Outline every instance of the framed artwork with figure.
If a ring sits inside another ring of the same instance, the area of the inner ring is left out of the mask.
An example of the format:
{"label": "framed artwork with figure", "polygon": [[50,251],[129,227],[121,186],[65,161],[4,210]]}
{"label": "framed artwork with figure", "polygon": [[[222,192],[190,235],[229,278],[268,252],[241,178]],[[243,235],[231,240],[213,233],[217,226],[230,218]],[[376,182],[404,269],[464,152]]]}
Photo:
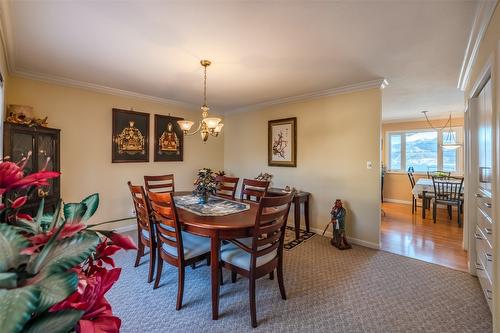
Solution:
{"label": "framed artwork with figure", "polygon": [[112,163],[143,162],[149,162],[149,113],[138,112],[131,110],[124,110],[113,108],[112,111]]}
{"label": "framed artwork with figure", "polygon": [[297,136],[296,132],[297,128],[297,117],[282,119],[268,121],[268,165],[271,166],[296,167]]}
{"label": "framed artwork with figure", "polygon": [[160,115],[155,115],[155,132],[154,136],[155,140],[154,147],[154,162],[163,161],[183,161],[184,137],[183,132],[177,122],[179,120],[183,120],[184,118]]}

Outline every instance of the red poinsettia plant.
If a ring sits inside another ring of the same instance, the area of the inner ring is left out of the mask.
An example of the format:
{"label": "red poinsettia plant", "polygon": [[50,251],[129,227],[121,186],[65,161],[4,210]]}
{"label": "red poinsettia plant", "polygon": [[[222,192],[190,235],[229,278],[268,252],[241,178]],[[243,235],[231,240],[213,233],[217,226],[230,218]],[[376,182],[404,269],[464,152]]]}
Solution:
{"label": "red poinsettia plant", "polygon": [[58,172],[43,170],[25,176],[23,171],[27,158],[18,163],[6,161],[0,162],[0,193],[3,197],[3,202],[0,206],[0,294],[0,308],[7,310],[0,312],[0,332],[66,332],[75,331],[79,333],[119,332],[121,320],[113,314],[111,306],[104,296],[119,278],[122,269],[116,267],[112,257],[119,250],[137,249],[131,238],[112,231],[92,230],[97,225],[89,226],[85,223],[97,210],[99,199],[98,194],[94,194],[77,203],[59,203],[54,213],[46,213],[43,198],[36,216],[31,216],[21,211],[35,188],[49,184],[49,179],[60,177]]}

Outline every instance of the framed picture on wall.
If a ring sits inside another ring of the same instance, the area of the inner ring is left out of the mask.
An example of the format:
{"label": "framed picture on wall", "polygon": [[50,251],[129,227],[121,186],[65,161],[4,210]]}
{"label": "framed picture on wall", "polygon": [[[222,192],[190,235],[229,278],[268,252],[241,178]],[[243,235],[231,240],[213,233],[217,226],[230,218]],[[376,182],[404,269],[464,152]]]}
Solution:
{"label": "framed picture on wall", "polygon": [[268,121],[268,165],[273,166],[296,167],[297,136],[296,133],[297,117],[282,119]]}
{"label": "framed picture on wall", "polygon": [[183,132],[176,121],[185,119],[171,116],[155,115],[155,132],[154,136],[155,140],[154,149],[154,161],[183,161],[184,137]]}
{"label": "framed picture on wall", "polygon": [[143,162],[149,162],[149,113],[143,113],[130,110],[124,110],[113,108],[112,111],[112,163]]}

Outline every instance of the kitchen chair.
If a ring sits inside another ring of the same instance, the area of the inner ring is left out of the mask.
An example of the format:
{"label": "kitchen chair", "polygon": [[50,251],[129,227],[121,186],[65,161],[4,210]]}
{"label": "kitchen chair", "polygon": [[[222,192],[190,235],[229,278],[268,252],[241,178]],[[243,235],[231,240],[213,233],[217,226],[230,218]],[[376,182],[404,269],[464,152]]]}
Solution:
{"label": "kitchen chair", "polygon": [[430,200],[432,199],[433,195],[429,193],[423,193],[425,194],[419,193],[416,197],[413,192],[413,188],[415,187],[416,182],[414,176],[414,168],[409,166],[407,174],[409,179],[411,188],[410,188],[412,196],[412,214],[416,214],[415,213],[417,209],[417,200],[421,198],[422,204],[422,209],[424,210],[429,208],[430,206]]}
{"label": "kitchen chair", "polygon": [[231,240],[228,244],[222,246],[221,251],[221,266],[231,271],[232,279],[233,284],[236,281],[237,273],[249,279],[249,298],[252,328],[257,326],[255,291],[256,280],[268,274],[273,278],[274,271],[277,270],[277,278],[282,299],[286,300],[286,296],[283,278],[283,247],[286,223],[293,196],[295,194],[291,193],[283,196],[271,197],[262,197],[260,200],[252,237]]}
{"label": "kitchen chair", "polygon": [[222,197],[232,200],[234,200],[237,187],[240,178],[234,177],[220,176],[216,176],[216,182],[218,187],[217,188],[216,195]]}
{"label": "kitchen chair", "polygon": [[177,297],[176,310],[180,310],[182,306],[183,293],[184,287],[185,267],[202,260],[209,262],[210,248],[210,239],[181,231],[181,226],[179,221],[175,204],[172,193],[157,193],[149,191],[148,196],[153,213],[156,227],[158,259],[158,263],[154,289],[158,288],[161,277],[164,261],[173,266],[178,268],[178,292]]}
{"label": "kitchen chair", "polygon": [[442,204],[447,205],[448,209],[448,213],[451,220],[451,212],[452,206],[457,206],[457,220],[460,227],[462,226],[461,219],[463,199],[461,192],[463,186],[464,178],[445,177],[445,178],[432,176],[433,183],[434,189],[433,212],[433,222],[436,223],[436,216],[437,204]]}
{"label": "kitchen chair", "polygon": [[138,237],[138,246],[135,264],[135,268],[139,265],[141,257],[145,256],[145,247],[149,248],[149,268],[148,283],[150,283],[153,279],[156,257],[156,236],[154,231],[154,227],[151,222],[149,207],[143,186],[133,186],[129,180],[128,184],[132,197],[136,214]]}
{"label": "kitchen chair", "polygon": [[174,178],[174,174],[166,174],[168,175],[152,176],[144,176],[146,192],[151,191],[158,193],[175,192]]}
{"label": "kitchen chair", "polygon": [[442,171],[436,170],[438,171],[427,171],[427,178],[430,179],[433,177],[437,177],[444,178],[449,177],[451,176],[451,172],[446,171]]}
{"label": "kitchen chair", "polygon": [[268,181],[264,181],[252,179],[243,179],[243,180],[240,198],[243,199],[259,202],[262,197],[264,197],[267,192],[270,182]]}

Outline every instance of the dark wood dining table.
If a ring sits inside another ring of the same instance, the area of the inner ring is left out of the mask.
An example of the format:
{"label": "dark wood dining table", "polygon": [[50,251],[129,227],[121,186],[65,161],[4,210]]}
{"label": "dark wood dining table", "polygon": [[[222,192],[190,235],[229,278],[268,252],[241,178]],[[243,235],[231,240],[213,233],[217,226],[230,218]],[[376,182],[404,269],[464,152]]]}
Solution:
{"label": "dark wood dining table", "polygon": [[[241,200],[250,205],[250,209],[242,212],[223,216],[200,216],[180,207],[177,208],[179,220],[185,231],[201,236],[209,237],[211,240],[211,283],[212,309],[212,319],[217,321],[219,306],[219,289],[220,285],[219,276],[219,265],[221,240],[248,237],[252,235],[252,231],[255,224],[255,219],[257,214],[258,204],[245,200]],[[187,195],[193,192],[176,192],[173,196]]]}

